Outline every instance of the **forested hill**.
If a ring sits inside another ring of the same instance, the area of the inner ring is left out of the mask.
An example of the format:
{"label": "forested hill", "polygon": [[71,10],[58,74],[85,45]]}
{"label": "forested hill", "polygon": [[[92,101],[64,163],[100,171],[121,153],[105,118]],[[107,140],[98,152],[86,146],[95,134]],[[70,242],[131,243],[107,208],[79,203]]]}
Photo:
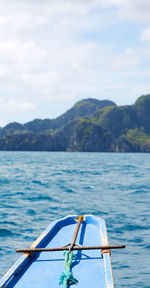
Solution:
{"label": "forested hill", "polygon": [[55,119],[36,119],[24,124],[13,122],[0,129],[0,150],[17,151],[79,151],[102,152],[150,152],[150,94],[138,98],[134,105],[122,106],[118,106],[113,102],[109,100],[84,99],[78,102],[70,109],[65,113]]}

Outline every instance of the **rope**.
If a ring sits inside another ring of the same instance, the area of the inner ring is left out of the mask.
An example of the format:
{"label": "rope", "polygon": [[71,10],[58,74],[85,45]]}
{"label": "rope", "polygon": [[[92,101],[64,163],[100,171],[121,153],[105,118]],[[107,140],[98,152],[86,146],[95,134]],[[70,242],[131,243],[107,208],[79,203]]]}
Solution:
{"label": "rope", "polygon": [[70,285],[76,284],[78,281],[78,280],[74,278],[72,273],[71,270],[72,259],[73,257],[74,256],[72,251],[66,251],[64,252],[65,256],[64,271],[62,274],[61,273],[59,285],[64,285],[64,288],[66,288]]}

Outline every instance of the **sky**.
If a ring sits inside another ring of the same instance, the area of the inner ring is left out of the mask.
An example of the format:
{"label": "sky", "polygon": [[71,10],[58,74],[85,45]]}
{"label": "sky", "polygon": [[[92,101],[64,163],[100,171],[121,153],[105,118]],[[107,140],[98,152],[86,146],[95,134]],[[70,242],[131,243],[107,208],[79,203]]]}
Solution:
{"label": "sky", "polygon": [[107,99],[114,101],[117,105],[132,105],[139,96],[150,93],[150,0],[52,0],[0,0],[0,126],[2,127],[10,122],[17,122],[24,123],[37,118],[43,119],[48,118],[52,119],[62,114],[74,105],[79,100],[87,98],[95,98],[100,100]]}

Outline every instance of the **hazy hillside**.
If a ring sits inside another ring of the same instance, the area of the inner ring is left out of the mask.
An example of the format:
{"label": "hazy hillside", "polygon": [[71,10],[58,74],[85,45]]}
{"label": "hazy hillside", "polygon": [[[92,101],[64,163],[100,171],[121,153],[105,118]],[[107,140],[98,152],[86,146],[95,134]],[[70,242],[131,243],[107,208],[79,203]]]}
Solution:
{"label": "hazy hillside", "polygon": [[10,123],[3,128],[0,129],[0,150],[39,151],[84,151],[121,152],[150,152],[150,95],[146,95],[138,98],[134,105],[122,106],[117,106],[114,102],[107,100],[85,99],[78,102],[70,109],[60,116],[55,119],[36,119],[25,124],[15,123]]}

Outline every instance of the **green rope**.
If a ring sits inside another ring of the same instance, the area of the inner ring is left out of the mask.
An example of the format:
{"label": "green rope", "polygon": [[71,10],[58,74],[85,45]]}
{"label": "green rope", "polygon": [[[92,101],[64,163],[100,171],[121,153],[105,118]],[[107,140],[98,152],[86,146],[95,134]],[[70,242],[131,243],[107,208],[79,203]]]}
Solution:
{"label": "green rope", "polygon": [[74,255],[73,255],[72,251],[66,251],[64,252],[65,254],[65,259],[64,268],[64,272],[61,274],[60,279],[59,285],[64,285],[64,288],[66,288],[70,285],[76,284],[79,281],[74,278],[72,273],[71,270],[72,259]]}

